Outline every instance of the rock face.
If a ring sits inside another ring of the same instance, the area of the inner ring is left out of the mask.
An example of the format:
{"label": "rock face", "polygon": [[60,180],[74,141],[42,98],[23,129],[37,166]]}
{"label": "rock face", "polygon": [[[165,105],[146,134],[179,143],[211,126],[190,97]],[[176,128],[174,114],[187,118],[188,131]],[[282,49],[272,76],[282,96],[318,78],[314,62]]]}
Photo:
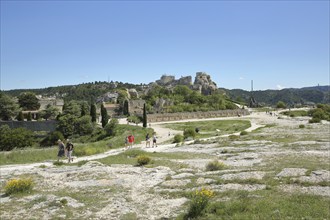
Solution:
{"label": "rock face", "polygon": [[200,91],[201,93],[205,95],[209,95],[212,94],[213,91],[217,90],[217,85],[211,79],[210,75],[204,72],[197,72],[196,75],[194,83],[193,88]]}
{"label": "rock face", "polygon": [[108,92],[102,95],[103,96],[98,97],[96,101],[97,103],[108,102],[112,102],[116,103],[118,98],[118,93],[114,93]]}
{"label": "rock face", "polygon": [[154,107],[155,112],[157,113],[162,112],[162,111],[165,106],[169,106],[174,104],[173,101],[167,99],[159,98],[161,99],[157,99],[153,107]]}
{"label": "rock face", "polygon": [[159,85],[164,86],[168,86],[170,87],[178,85],[184,85],[191,86],[192,84],[192,77],[190,76],[182,77],[176,81],[175,76],[167,75],[163,75],[160,80],[158,80],[155,82]]}
{"label": "rock face", "polygon": [[162,75],[161,79],[156,81],[157,84],[163,86],[169,85],[174,83],[175,81],[175,76],[166,75]]}
{"label": "rock face", "polygon": [[129,99],[130,98],[139,98],[139,95],[136,89],[128,89],[127,91]]}

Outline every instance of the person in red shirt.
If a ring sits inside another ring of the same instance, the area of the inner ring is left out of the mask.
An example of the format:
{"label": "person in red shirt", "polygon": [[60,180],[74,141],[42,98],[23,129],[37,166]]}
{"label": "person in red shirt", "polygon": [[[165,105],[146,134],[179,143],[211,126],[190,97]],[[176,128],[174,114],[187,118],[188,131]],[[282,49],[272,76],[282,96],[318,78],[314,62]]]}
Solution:
{"label": "person in red shirt", "polygon": [[134,141],[134,134],[133,136],[132,134],[128,136],[128,140],[129,148],[128,146],[129,149],[133,147]]}

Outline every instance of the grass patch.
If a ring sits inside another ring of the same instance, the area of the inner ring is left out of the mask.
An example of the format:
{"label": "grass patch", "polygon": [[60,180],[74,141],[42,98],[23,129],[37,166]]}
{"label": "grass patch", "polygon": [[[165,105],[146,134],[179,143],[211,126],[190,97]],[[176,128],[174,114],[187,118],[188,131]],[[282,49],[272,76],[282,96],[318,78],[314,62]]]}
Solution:
{"label": "grass patch", "polygon": [[313,171],[318,170],[329,170],[329,162],[327,157],[320,157],[313,155],[283,155],[272,158],[265,158],[266,166],[265,164],[265,169],[270,170],[272,170],[278,173],[279,172],[283,169],[286,168],[305,168],[305,169]]}
{"label": "grass patch", "polygon": [[201,219],[330,219],[329,198],[318,196],[295,194],[288,194],[271,191],[263,191],[256,194],[249,193],[247,192],[234,195],[234,197],[231,193],[232,199],[224,202],[215,202],[208,206],[205,213]]}
{"label": "grass patch", "polygon": [[58,166],[60,166],[64,165],[64,162],[60,161],[55,161],[54,160],[53,165]]}
{"label": "grass patch", "polygon": [[[213,121],[203,121],[193,122],[171,123],[163,125],[167,128],[171,128],[170,129],[183,131],[189,128],[194,128],[192,129],[198,128],[199,132],[197,133],[196,138],[202,138],[211,137],[219,135],[234,133],[235,132],[244,130],[250,127],[251,125],[250,121],[244,120],[215,120]],[[216,130],[218,129],[219,131]]]}
{"label": "grass patch", "polygon": [[304,110],[295,110],[293,111],[286,111],[279,113],[281,114],[292,117],[295,117],[308,116],[308,112]]}

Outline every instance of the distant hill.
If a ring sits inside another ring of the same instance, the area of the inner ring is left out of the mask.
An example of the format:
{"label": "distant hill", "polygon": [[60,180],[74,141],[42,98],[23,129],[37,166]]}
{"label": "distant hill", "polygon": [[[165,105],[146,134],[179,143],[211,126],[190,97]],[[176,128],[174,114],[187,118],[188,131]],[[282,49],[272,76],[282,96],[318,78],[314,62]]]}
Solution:
{"label": "distant hill", "polygon": [[252,95],[256,101],[262,105],[276,105],[278,101],[282,101],[290,105],[299,104],[326,103],[330,103],[330,86],[314,86],[316,87],[292,88],[285,89],[279,90],[273,90],[255,91],[251,92],[243,90],[237,89],[230,90],[222,88],[222,89],[230,99],[236,100],[243,101],[248,103]]}
{"label": "distant hill", "polygon": [[[252,93],[249,91],[238,89],[233,89],[231,90],[223,88],[219,88],[219,90],[226,94],[227,97],[232,100],[242,102],[248,103],[252,95],[260,105],[276,105],[278,101],[282,101],[289,105],[300,104],[325,103],[330,104],[330,86],[315,86],[313,87],[295,88],[291,88],[279,90],[273,90],[253,91]],[[50,87],[42,89],[25,89],[1,91],[12,96],[18,96],[20,93],[28,91],[33,92],[38,95],[49,96],[55,96],[59,98],[62,98],[67,101],[72,100],[84,100],[90,102],[94,102],[100,96],[110,91],[121,89],[129,89],[134,88],[138,91],[141,92],[149,86],[142,84],[138,85],[119,82],[90,82],[92,83],[87,83],[69,86]]]}

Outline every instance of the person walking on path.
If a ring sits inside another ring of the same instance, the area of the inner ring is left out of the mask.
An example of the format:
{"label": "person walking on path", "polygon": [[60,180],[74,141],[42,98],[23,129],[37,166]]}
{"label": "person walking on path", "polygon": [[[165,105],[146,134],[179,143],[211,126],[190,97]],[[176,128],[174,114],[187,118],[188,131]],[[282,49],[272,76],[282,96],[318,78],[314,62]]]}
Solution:
{"label": "person walking on path", "polygon": [[72,161],[73,162],[72,154],[74,146],[73,145],[70,141],[71,140],[67,139],[66,147],[68,162],[69,163]]}
{"label": "person walking on path", "polygon": [[146,148],[150,147],[150,138],[149,133],[147,133],[146,138]]}
{"label": "person walking on path", "polygon": [[57,161],[59,161],[59,159],[65,155],[65,147],[63,142],[59,139],[58,142],[58,146],[59,150],[57,156],[58,157]]}
{"label": "person walking on path", "polygon": [[128,149],[131,149],[133,147],[134,141],[134,135],[132,134],[128,136],[128,141],[129,145]]}
{"label": "person walking on path", "polygon": [[153,142],[152,147],[157,147],[157,137],[155,133],[153,135]]}
{"label": "person walking on path", "polygon": [[126,136],[125,139],[125,149],[129,148],[128,147],[128,136]]}

